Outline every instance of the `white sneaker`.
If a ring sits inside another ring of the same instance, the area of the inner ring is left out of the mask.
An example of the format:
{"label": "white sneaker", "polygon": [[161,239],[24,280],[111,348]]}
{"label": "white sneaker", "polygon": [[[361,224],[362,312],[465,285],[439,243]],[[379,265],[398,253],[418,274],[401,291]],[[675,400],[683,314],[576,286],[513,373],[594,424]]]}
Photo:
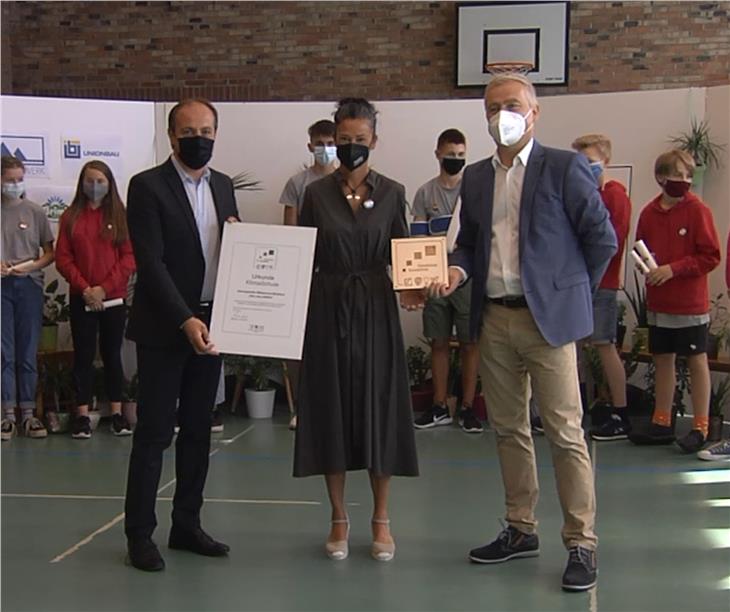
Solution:
{"label": "white sneaker", "polygon": [[730,438],[724,440],[697,452],[698,459],[709,461],[725,461],[730,460]]}

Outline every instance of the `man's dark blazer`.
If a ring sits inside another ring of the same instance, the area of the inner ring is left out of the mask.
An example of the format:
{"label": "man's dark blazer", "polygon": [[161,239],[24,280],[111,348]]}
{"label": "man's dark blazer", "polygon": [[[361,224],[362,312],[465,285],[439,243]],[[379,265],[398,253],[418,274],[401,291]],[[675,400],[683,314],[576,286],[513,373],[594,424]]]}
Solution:
{"label": "man's dark blazer", "polygon": [[[535,140],[525,171],[520,206],[519,231],[519,256],[521,280],[525,296],[532,315],[543,337],[551,346],[559,346],[588,336],[593,332],[592,296],[617,248],[616,236],[585,157],[573,152],[544,147]],[[449,259],[451,265],[459,266],[473,279],[470,320],[470,332],[474,338],[479,334],[484,310],[487,278],[491,253],[494,176],[492,157],[466,167],[461,186],[461,226],[456,249]]]}
{"label": "man's dark blazer", "polygon": [[[131,240],[137,265],[137,276],[127,333],[127,337],[143,346],[172,348],[186,345],[187,341],[180,328],[184,321],[198,312],[205,272],[205,262],[196,221],[183,184],[173,162],[169,158],[165,163],[134,176],[129,183],[127,206],[127,216]],[[221,233],[227,218],[238,216],[233,186],[229,176],[211,169],[210,183]]]}

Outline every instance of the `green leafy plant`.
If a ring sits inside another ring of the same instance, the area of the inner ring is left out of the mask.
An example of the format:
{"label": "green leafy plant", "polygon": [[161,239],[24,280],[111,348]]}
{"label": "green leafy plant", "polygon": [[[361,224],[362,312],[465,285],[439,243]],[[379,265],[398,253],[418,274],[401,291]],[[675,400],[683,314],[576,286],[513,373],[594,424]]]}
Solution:
{"label": "green leafy plant", "polygon": [[226,365],[235,375],[240,380],[244,381],[246,388],[253,389],[259,391],[269,390],[273,388],[270,383],[270,375],[274,374],[280,366],[280,361],[271,359],[258,357],[235,355],[225,355],[224,360]]}
{"label": "green leafy plant", "polygon": [[709,132],[709,125],[705,120],[699,121],[692,119],[689,132],[683,132],[676,136],[670,138],[669,141],[678,148],[687,152],[692,156],[697,166],[702,167],[720,167],[719,153],[725,150],[725,146],[712,142]]}
{"label": "green leafy plant", "polygon": [[430,355],[422,348],[418,346],[409,346],[406,352],[407,363],[411,388],[416,389],[422,388],[427,380],[427,376],[430,370]]}
{"label": "green leafy plant", "polygon": [[598,351],[593,345],[587,343],[583,345],[583,352],[586,358],[586,364],[596,388],[596,396],[594,402],[603,402],[610,401],[610,392],[602,363]]}
{"label": "green leafy plant", "polygon": [[730,317],[727,306],[724,305],[725,294],[721,293],[711,300],[710,320],[708,328],[710,334],[716,338],[718,347],[724,346],[730,350]]}
{"label": "green leafy plant", "polygon": [[138,374],[136,372],[131,379],[125,381],[123,389],[123,401],[129,403],[136,402],[138,398],[139,382]]}
{"label": "green leafy plant", "polygon": [[711,388],[709,411],[709,416],[721,416],[723,413],[723,408],[730,398],[730,376],[725,375],[717,385]]}
{"label": "green leafy plant", "polygon": [[634,290],[633,294],[623,289],[637,322],[637,327],[648,327],[648,316],[646,298],[646,290],[644,285],[639,282],[637,270],[634,270]]}
{"label": "green leafy plant", "polygon": [[74,388],[72,370],[70,366],[60,361],[51,361],[41,360],[39,363],[39,384],[42,390],[45,405],[49,408],[58,412],[62,406],[66,405],[70,407],[74,396]]}
{"label": "green leafy plant", "polygon": [[70,310],[66,294],[64,293],[58,293],[59,283],[57,278],[47,285],[44,291],[43,325],[56,325],[60,322],[68,321],[70,316]]}
{"label": "green leafy plant", "polygon": [[[673,412],[681,415],[685,415],[684,401],[683,401],[685,393],[691,394],[691,388],[688,362],[685,357],[677,357],[676,364],[676,383],[673,401]],[[646,391],[652,405],[656,405],[656,382],[655,378],[656,370],[653,362],[648,365],[644,378],[646,385]]]}

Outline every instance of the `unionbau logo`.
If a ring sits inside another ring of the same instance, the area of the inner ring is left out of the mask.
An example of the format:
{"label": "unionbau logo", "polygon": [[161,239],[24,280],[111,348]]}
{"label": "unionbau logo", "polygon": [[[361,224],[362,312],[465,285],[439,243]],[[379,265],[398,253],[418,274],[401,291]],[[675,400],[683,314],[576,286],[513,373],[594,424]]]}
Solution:
{"label": "unionbau logo", "polygon": [[66,139],[63,143],[63,154],[65,159],[81,159],[81,144],[80,140],[70,139]]}

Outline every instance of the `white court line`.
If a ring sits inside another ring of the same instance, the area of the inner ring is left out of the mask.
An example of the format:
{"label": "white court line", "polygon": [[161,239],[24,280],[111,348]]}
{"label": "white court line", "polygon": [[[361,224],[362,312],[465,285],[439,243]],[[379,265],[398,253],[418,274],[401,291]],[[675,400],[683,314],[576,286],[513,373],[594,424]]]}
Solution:
{"label": "white court line", "polygon": [[[124,513],[120,513],[110,521],[96,530],[80,541],[59,555],[53,558],[49,563],[58,563],[76,552],[82,547],[89,543],[97,536],[109,530],[124,518]],[[253,429],[254,429],[253,424],[232,438],[231,442],[235,441]],[[173,485],[177,479],[173,479],[157,490],[157,494]],[[218,448],[209,453],[209,457],[212,457],[222,449]]]}
{"label": "white court line", "polygon": [[[110,495],[104,496],[100,495],[48,494],[3,493],[2,498],[37,499],[74,500],[88,501],[89,500],[112,500],[117,501],[124,500],[126,496],[116,495]],[[228,503],[241,504],[264,505],[321,505],[320,501],[304,500],[251,499],[223,498],[205,498],[204,503]],[[171,497],[157,497],[157,501],[168,502],[174,499]]]}

